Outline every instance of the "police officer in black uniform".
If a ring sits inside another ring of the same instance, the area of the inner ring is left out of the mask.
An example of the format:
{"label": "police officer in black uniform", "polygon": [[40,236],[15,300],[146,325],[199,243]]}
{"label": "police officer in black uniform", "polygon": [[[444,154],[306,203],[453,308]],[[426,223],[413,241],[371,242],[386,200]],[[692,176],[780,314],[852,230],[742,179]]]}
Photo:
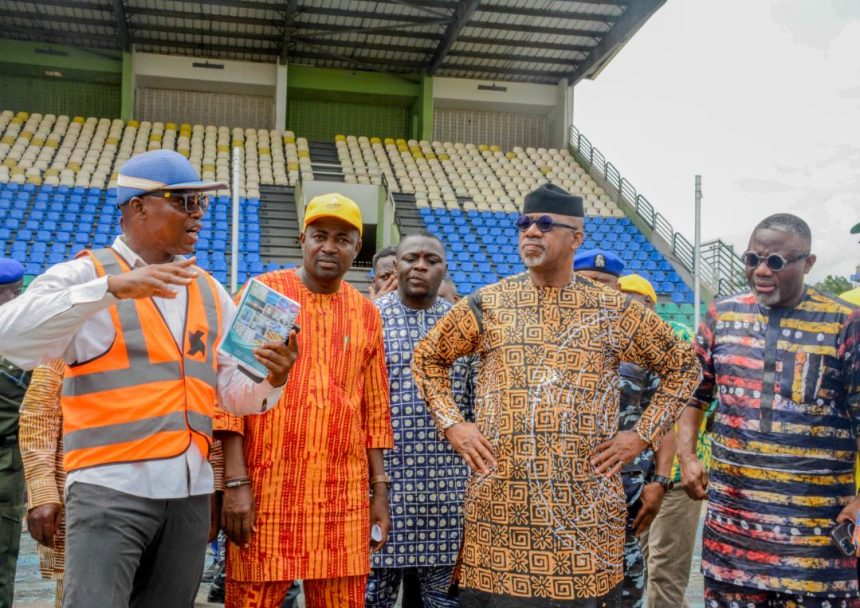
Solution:
{"label": "police officer in black uniform", "polygon": [[[11,608],[14,597],[14,582],[21,535],[22,519],[26,511],[25,500],[25,477],[18,442],[18,429],[19,409],[30,380],[30,372],[25,372],[0,357],[0,608]],[[12,300],[21,292],[24,270],[21,264],[14,260],[0,257],[0,305]]]}

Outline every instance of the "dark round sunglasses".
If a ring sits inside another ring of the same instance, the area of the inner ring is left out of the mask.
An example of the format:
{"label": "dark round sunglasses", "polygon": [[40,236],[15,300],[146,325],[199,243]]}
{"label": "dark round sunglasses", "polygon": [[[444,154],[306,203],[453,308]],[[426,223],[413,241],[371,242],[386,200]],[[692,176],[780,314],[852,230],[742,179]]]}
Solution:
{"label": "dark round sunglasses", "polygon": [[533,224],[537,226],[538,230],[543,233],[550,232],[555,226],[571,229],[578,232],[581,229],[575,226],[555,221],[550,217],[545,215],[541,216],[534,220],[530,217],[526,215],[520,215],[516,221],[516,225],[520,232],[526,232]]}
{"label": "dark round sunglasses", "polygon": [[149,196],[166,199],[170,203],[179,209],[184,209],[186,213],[190,214],[195,213],[199,210],[205,213],[207,210],[210,202],[209,195],[196,191],[155,191],[153,192],[148,192],[143,196]]}
{"label": "dark round sunglasses", "polygon": [[746,267],[750,269],[756,269],[763,261],[769,269],[774,272],[778,272],[782,270],[788,265],[801,260],[809,256],[809,252],[804,253],[789,258],[785,258],[778,254],[769,254],[767,257],[761,256],[753,252],[749,251],[742,254],[742,259]]}

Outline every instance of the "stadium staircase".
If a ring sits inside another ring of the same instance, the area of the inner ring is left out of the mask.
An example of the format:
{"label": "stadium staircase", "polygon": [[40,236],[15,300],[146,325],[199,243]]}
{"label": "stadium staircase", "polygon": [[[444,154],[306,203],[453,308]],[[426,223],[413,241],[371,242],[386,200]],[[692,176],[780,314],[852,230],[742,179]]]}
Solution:
{"label": "stadium staircase", "polygon": [[339,182],[344,182],[344,176],[334,142],[330,142],[310,141],[309,146],[311,165],[315,179],[320,181]]}

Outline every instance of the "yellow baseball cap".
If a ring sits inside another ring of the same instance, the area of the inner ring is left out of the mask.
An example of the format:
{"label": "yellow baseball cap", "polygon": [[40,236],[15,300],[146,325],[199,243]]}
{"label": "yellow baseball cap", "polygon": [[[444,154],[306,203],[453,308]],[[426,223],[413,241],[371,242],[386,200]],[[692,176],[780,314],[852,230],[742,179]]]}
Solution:
{"label": "yellow baseball cap", "polygon": [[657,302],[657,295],[653,287],[649,281],[643,277],[637,274],[630,274],[619,278],[618,283],[618,287],[622,292],[639,294],[650,298],[655,305]]}
{"label": "yellow baseball cap", "polygon": [[360,209],[354,201],[338,193],[331,193],[317,196],[310,200],[305,211],[303,230],[306,230],[308,225],[322,218],[334,218],[342,220],[356,228],[361,236],[363,229],[362,219]]}

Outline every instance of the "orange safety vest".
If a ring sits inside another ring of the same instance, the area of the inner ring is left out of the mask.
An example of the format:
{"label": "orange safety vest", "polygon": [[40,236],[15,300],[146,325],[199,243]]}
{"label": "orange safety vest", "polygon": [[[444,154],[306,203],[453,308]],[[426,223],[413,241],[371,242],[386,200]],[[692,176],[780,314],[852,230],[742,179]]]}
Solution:
{"label": "orange safety vest", "polygon": [[[163,317],[151,298],[121,300],[109,308],[117,337],[104,353],[87,361],[67,365],[61,398],[64,436],[64,464],[66,471],[107,464],[169,458],[184,453],[193,440],[204,456],[208,456],[212,435],[212,419],[216,402],[217,355],[216,346],[220,340],[222,313],[214,279],[198,267],[198,278],[188,286],[186,318],[181,352]],[[129,264],[112,248],[79,253],[90,256],[99,277],[131,271]]]}

